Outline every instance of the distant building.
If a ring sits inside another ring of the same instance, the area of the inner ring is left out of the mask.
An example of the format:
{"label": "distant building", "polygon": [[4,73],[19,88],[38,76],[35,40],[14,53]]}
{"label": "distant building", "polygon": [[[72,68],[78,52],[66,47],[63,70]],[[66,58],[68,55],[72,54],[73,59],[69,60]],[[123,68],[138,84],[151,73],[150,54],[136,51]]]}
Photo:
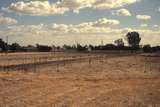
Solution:
{"label": "distant building", "polygon": [[35,46],[29,45],[26,47],[23,48],[28,52],[36,52],[37,50],[37,48]]}
{"label": "distant building", "polygon": [[57,47],[53,45],[51,51],[54,52],[58,51]]}
{"label": "distant building", "polygon": [[91,46],[90,48],[89,46],[87,49],[88,52],[91,52],[92,50]]}
{"label": "distant building", "polygon": [[58,46],[57,47],[54,45],[53,44],[51,51],[54,52],[59,52],[64,51],[64,49]]}

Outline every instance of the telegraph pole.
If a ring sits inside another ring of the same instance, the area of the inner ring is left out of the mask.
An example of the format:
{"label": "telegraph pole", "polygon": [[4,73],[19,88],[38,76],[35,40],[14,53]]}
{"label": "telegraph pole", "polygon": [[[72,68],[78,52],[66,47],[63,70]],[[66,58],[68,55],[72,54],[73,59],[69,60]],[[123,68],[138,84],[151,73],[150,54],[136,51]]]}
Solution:
{"label": "telegraph pole", "polygon": [[103,47],[104,44],[103,40],[101,40],[101,44]]}

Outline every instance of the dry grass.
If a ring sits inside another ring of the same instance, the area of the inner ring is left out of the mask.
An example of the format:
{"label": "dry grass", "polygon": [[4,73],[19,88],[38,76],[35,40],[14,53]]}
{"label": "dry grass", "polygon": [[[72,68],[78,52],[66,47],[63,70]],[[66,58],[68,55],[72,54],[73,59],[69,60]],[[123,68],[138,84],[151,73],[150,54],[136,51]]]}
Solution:
{"label": "dry grass", "polygon": [[[73,54],[65,53],[55,55],[55,58],[60,56],[60,59],[67,58],[76,58],[79,56],[88,58],[81,60],[77,60],[71,63],[69,62],[61,63],[55,66],[55,64],[48,64],[36,67],[36,72],[31,71],[24,71],[4,72],[0,72],[0,107],[160,107],[160,69],[159,65],[160,63],[160,57],[148,57],[146,60],[146,57],[140,55],[126,56],[121,57],[117,54],[112,55],[106,54],[93,54],[87,55],[89,54],[71,53]],[[46,57],[48,53],[36,53],[33,57]],[[29,55],[25,54],[18,53],[19,57],[23,57],[25,55],[32,58],[33,54]],[[9,58],[12,59],[15,54]],[[90,58],[90,56],[94,56],[94,58]],[[20,63],[15,60],[15,62]]]}

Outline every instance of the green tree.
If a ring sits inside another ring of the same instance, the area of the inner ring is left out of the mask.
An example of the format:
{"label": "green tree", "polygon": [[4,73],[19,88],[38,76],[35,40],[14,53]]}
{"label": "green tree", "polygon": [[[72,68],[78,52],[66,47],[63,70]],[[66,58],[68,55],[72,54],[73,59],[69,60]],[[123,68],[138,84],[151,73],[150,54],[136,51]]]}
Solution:
{"label": "green tree", "polygon": [[152,52],[152,47],[148,44],[143,46],[143,51],[146,52]]}
{"label": "green tree", "polygon": [[141,38],[139,34],[140,33],[133,31],[135,32],[128,32],[126,36],[127,41],[130,47],[131,46],[132,48],[136,48],[139,47],[139,44],[141,40]]}
{"label": "green tree", "polygon": [[83,46],[79,44],[77,44],[77,48],[76,46],[77,51],[86,51],[87,50],[87,46]]}
{"label": "green tree", "polygon": [[118,39],[114,41],[115,44],[120,47],[123,46],[124,46],[124,44],[123,39]]}
{"label": "green tree", "polygon": [[21,50],[21,46],[17,43],[14,43],[10,45],[10,50],[14,52],[20,51]]}
{"label": "green tree", "polygon": [[8,47],[7,43],[5,42],[1,39],[0,40],[0,45],[1,51],[7,51]]}

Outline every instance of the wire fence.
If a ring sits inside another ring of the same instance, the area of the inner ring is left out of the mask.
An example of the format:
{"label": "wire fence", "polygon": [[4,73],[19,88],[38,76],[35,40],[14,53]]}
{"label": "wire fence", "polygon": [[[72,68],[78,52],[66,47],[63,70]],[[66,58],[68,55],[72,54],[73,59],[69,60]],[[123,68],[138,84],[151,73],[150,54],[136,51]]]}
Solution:
{"label": "wire fence", "polygon": [[[107,64],[107,59],[116,57],[125,56],[126,56],[125,54],[117,55],[99,54],[84,53],[74,54],[58,54],[46,53],[44,54],[40,54],[18,55],[1,55],[0,58],[0,70],[1,72],[5,72],[7,73],[12,71],[31,72],[38,72],[45,67],[51,66],[55,68],[55,71],[59,72],[61,68],[65,66],[70,64],[71,65],[74,63],[79,63],[88,62],[88,65],[89,71],[92,71],[91,67],[95,65],[94,61],[95,62],[98,62],[95,64],[99,64],[99,70],[102,71],[103,71],[104,67],[101,67],[101,65]],[[131,66],[137,70],[139,69],[137,68],[144,68],[140,70],[144,72],[144,73],[158,71],[160,72],[160,62],[159,57],[141,56],[141,58],[136,56],[135,58],[136,62],[133,63],[132,61],[128,61]],[[113,65],[118,67],[119,65],[119,63],[114,63]],[[141,59],[141,63],[138,67],[138,65]],[[119,62],[122,63],[124,62]]]}

